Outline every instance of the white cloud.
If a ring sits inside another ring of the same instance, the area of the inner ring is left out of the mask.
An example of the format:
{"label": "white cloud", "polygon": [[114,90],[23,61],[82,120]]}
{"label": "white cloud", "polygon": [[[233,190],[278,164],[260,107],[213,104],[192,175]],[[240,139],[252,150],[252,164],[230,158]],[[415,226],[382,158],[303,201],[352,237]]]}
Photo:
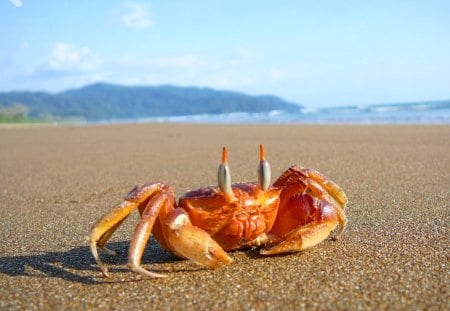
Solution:
{"label": "white cloud", "polygon": [[21,78],[25,84],[30,83],[46,90],[57,91],[83,85],[97,81],[101,81],[106,79],[110,76],[110,71],[104,68],[103,60],[92,52],[88,47],[80,47],[67,43],[60,43],[54,44],[46,54],[42,63],[38,65],[26,68],[22,71]]}
{"label": "white cloud", "polygon": [[285,77],[286,76],[286,72],[284,69],[276,67],[272,67],[270,71],[270,77],[272,81],[279,81]]}
{"label": "white cloud", "polygon": [[48,67],[54,70],[64,70],[68,69],[87,70],[92,69],[99,66],[103,62],[100,58],[92,54],[89,48],[85,47],[77,47],[67,43],[57,43],[53,45],[49,58],[47,62]]}
{"label": "white cloud", "polygon": [[140,30],[145,29],[151,27],[153,23],[150,17],[147,6],[143,4],[139,3],[127,3],[127,13],[124,14],[121,19],[123,23],[127,28],[135,30]]}
{"label": "white cloud", "polygon": [[35,81],[46,89],[59,90],[87,84],[98,81],[126,84],[169,84],[206,86],[254,92],[262,87],[269,89],[287,76],[287,72],[284,68],[276,66],[270,67],[262,65],[260,54],[247,47],[241,47],[230,50],[223,55],[211,57],[187,53],[159,55],[140,57],[131,54],[118,59],[102,61],[104,60],[88,47],[64,42],[54,44],[45,55],[44,60],[39,66],[33,66],[27,72],[21,71],[30,82]]}
{"label": "white cloud", "polygon": [[21,7],[23,4],[21,0],[10,0],[10,1],[13,5],[17,7]]}
{"label": "white cloud", "polygon": [[284,68],[276,66],[268,67],[262,63],[262,54],[249,47],[241,46],[227,52],[222,56],[209,57],[204,55],[189,54],[169,55],[157,55],[150,57],[138,58],[131,55],[125,56],[120,59],[116,62],[113,77],[115,82],[130,84],[162,84],[166,83],[182,85],[196,85],[216,87],[226,89],[247,90],[256,90],[262,86],[269,87],[277,84],[286,77],[287,72]]}

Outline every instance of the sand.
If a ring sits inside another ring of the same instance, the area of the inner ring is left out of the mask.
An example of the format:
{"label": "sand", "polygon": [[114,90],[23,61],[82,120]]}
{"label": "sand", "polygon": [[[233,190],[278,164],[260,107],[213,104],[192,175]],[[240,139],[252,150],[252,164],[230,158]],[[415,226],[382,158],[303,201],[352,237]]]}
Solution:
{"label": "sand", "polygon": [[[219,125],[117,125],[113,126],[9,127],[0,128],[0,309],[69,309],[73,310],[98,309],[215,310],[346,309],[450,309],[449,276],[450,126],[390,126],[252,125],[223,126]],[[162,250],[155,241],[151,242],[142,261],[146,268],[169,275],[167,279],[147,279],[126,270],[127,247],[138,215],[133,215],[112,238],[110,246],[119,252],[118,258],[104,256],[113,277],[106,280],[98,270],[84,239],[93,222],[122,198],[134,185],[148,181],[165,181],[171,184],[178,196],[187,190],[214,183],[222,145],[228,146],[233,181],[255,181],[259,143],[265,144],[275,178],[293,163],[315,168],[335,180],[348,194],[348,227],[339,241],[328,240],[302,253],[272,257],[262,257],[251,251],[238,251],[231,253],[234,263],[219,270],[204,269],[187,260],[181,260]]]}

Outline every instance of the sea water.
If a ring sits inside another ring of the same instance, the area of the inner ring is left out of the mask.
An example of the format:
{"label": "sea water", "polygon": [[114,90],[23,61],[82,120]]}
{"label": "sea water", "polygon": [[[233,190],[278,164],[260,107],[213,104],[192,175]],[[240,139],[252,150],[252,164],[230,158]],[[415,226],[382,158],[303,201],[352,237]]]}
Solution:
{"label": "sea water", "polygon": [[450,124],[450,101],[408,104],[360,106],[355,106],[331,108],[309,109],[299,107],[299,111],[284,111],[276,110],[268,112],[259,112],[255,113],[245,112],[240,112],[221,114],[205,114],[178,116],[156,117],[150,117],[134,119],[119,119],[94,122],[97,123],[182,123],[213,124]]}

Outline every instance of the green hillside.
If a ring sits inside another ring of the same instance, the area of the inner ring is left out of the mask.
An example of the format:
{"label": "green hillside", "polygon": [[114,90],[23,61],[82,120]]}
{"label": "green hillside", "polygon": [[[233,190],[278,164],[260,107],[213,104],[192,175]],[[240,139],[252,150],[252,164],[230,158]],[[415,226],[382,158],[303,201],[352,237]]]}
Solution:
{"label": "green hillside", "polygon": [[[78,89],[70,90],[54,94],[42,92],[6,92],[0,93],[0,115],[10,114],[9,116],[20,118],[21,115],[30,118],[50,119],[61,118],[77,118],[85,120],[104,120],[122,118],[136,118],[201,114],[215,114],[237,112],[265,112],[274,110],[299,111],[299,106],[285,101],[278,97],[266,95],[262,96],[251,96],[236,92],[215,90],[208,88],[165,86],[124,86],[101,83],[97,83]],[[15,116],[14,111],[18,112]]]}

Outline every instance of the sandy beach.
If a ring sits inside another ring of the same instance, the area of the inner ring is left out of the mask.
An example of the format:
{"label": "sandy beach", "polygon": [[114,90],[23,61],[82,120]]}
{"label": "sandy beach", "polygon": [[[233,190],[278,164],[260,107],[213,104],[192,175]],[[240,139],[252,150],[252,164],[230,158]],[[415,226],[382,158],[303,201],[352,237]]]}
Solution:
{"label": "sandy beach", "polygon": [[[66,310],[107,309],[202,310],[397,309],[450,310],[449,279],[450,126],[408,126],[254,125],[142,125],[7,127],[0,128],[0,310]],[[209,270],[165,252],[155,241],[151,241],[143,258],[143,267],[169,275],[166,279],[145,279],[126,268],[127,248],[138,216],[134,213],[111,239],[110,247],[120,253],[117,257],[102,256],[110,269],[112,278],[102,277],[85,241],[90,226],[106,211],[116,204],[137,184],[150,181],[165,181],[171,184],[178,197],[187,190],[216,183],[216,171],[222,146],[228,146],[233,181],[256,181],[259,142],[265,145],[275,178],[292,164],[315,168],[335,181],[344,189],[349,199],[347,211],[348,227],[339,241],[328,240],[302,253],[264,258],[251,251],[237,251],[230,254],[234,263],[218,270]]]}

